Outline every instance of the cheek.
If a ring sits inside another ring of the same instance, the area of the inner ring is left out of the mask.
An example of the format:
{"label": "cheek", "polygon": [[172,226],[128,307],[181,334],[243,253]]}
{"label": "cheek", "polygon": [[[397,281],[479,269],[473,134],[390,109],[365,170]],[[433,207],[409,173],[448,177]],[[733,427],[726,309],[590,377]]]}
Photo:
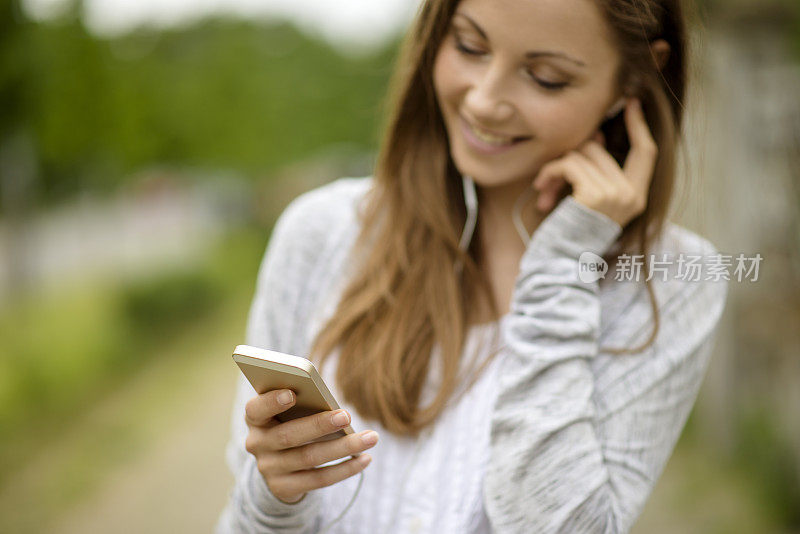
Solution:
{"label": "cheek", "polygon": [[526,107],[526,117],[537,137],[551,148],[551,152],[559,152],[575,148],[592,134],[595,127],[593,107],[586,104],[564,96],[544,96],[528,103]]}
{"label": "cheek", "polygon": [[462,92],[465,85],[463,78],[463,69],[458,69],[458,58],[454,57],[453,53],[445,46],[438,54],[433,66],[433,77],[434,89],[441,106],[446,110],[450,100],[454,99]]}

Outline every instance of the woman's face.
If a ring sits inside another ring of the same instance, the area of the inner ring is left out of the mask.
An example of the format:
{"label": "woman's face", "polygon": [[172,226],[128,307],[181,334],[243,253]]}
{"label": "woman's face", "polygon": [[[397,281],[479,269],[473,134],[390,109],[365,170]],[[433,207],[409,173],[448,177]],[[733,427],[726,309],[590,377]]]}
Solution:
{"label": "woman's face", "polygon": [[453,16],[449,30],[437,54],[433,75],[435,91],[449,138],[451,155],[459,171],[472,177],[478,185],[491,186],[533,179],[541,166],[575,148],[594,134],[609,108],[619,96],[616,92],[615,75],[620,59],[602,15],[592,0],[462,0]]}

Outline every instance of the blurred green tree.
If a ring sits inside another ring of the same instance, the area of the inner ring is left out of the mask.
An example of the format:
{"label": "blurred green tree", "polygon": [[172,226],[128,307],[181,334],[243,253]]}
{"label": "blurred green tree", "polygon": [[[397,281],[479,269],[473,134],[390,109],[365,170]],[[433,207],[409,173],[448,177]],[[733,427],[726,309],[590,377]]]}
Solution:
{"label": "blurred green tree", "polygon": [[0,0],[3,12],[0,34],[0,86],[3,137],[22,129],[27,130],[38,173],[35,201],[57,200],[84,190],[111,191],[138,169],[156,164],[211,170],[234,170],[248,176],[258,176],[332,143],[347,142],[368,150],[375,145],[378,110],[397,43],[358,57],[344,56],[325,41],[304,34],[288,23],[221,18],[205,20],[188,27],[160,31],[143,27],[122,36],[101,39],[88,31],[81,21],[82,1],[73,1],[62,15],[41,24],[24,19],[18,0]]}

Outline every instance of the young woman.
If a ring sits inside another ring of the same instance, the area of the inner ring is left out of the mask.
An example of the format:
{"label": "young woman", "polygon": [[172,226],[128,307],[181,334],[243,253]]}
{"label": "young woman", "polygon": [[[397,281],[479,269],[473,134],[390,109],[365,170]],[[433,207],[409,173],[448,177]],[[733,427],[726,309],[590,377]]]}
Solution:
{"label": "young woman", "polygon": [[[679,277],[680,253],[715,254],[710,242],[667,221],[686,87],[687,57],[684,15],[679,0],[425,0],[404,44],[393,86],[392,111],[373,177],[340,179],[296,198],[279,218],[262,264],[248,324],[247,344],[311,358],[344,408],[280,424],[273,417],[296,402],[292,392],[276,390],[258,396],[241,376],[226,456],[236,480],[217,532],[318,532],[329,527],[345,533],[628,532],[663,469],[697,396],[727,292],[724,281]],[[310,442],[349,423],[358,433],[324,442]],[[614,276],[636,256],[645,262],[639,276]]]}

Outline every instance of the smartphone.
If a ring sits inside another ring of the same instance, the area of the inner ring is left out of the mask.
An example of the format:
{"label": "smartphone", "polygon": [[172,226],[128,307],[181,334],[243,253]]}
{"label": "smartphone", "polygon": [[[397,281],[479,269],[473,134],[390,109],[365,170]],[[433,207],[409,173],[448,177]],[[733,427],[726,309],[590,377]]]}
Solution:
{"label": "smartphone", "polygon": [[[262,394],[268,391],[278,389],[290,389],[296,394],[296,402],[291,408],[274,416],[278,421],[283,422],[325,411],[340,409],[339,405],[313,364],[308,359],[246,345],[237,345],[232,355],[233,359],[257,393]],[[348,426],[311,442],[326,441],[354,433],[353,427]]]}

